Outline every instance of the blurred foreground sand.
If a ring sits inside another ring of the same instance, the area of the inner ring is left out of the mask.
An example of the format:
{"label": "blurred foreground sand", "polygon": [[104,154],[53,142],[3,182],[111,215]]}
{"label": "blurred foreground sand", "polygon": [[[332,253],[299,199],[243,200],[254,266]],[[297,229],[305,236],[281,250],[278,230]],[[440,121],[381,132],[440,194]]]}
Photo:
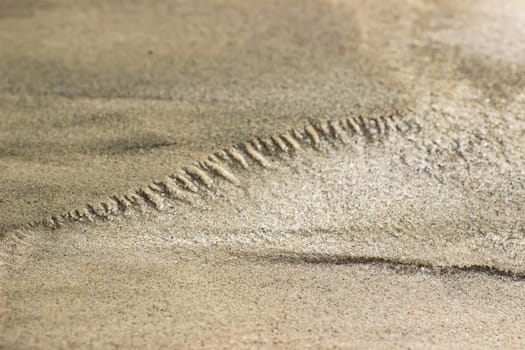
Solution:
{"label": "blurred foreground sand", "polygon": [[[377,1],[154,1],[0,1],[0,205],[2,318],[0,344],[7,348],[149,348],[198,347],[453,348],[524,348],[525,272],[525,9],[521,2]],[[338,120],[361,115],[367,126],[395,112],[417,127],[376,137],[349,134],[345,144],[335,137],[305,140],[302,150],[267,156],[268,169],[251,159],[248,170],[232,168],[238,187],[217,177],[209,188],[189,195],[191,204],[162,199],[164,210],[134,209],[105,221],[70,223],[57,230],[25,225],[140,188],[214,152],[258,137],[264,138],[324,120]]]}

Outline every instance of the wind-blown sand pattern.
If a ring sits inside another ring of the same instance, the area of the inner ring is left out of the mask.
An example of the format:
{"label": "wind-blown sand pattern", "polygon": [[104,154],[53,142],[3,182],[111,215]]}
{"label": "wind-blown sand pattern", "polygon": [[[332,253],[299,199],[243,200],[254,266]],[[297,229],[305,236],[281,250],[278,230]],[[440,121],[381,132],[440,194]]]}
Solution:
{"label": "wind-blown sand pattern", "polygon": [[8,348],[408,348],[525,348],[525,180],[524,9],[522,3],[396,1],[363,3],[351,1],[266,2],[180,1],[90,2],[56,1],[34,3],[30,1],[0,1],[0,76],[0,118],[1,346]]}
{"label": "wind-blown sand pattern", "polygon": [[351,117],[337,121],[324,121],[314,124],[310,123],[306,125],[303,131],[291,130],[281,134],[272,136],[265,141],[255,139],[217,152],[202,161],[194,161],[195,165],[189,165],[165,177],[160,181],[156,181],[138,190],[129,191],[125,194],[111,196],[105,201],[95,205],[87,204],[84,208],[72,210],[60,215],[54,215],[40,222],[32,222],[21,227],[33,228],[40,224],[55,229],[68,222],[81,221],[93,221],[97,219],[110,219],[110,217],[124,213],[132,208],[148,206],[158,210],[166,207],[167,203],[162,197],[166,197],[170,200],[189,202],[188,192],[196,193],[212,188],[215,177],[221,178],[237,186],[241,186],[241,182],[230,168],[241,170],[250,168],[249,159],[259,167],[251,167],[252,171],[261,171],[257,168],[273,168],[271,161],[283,161],[283,154],[288,159],[303,150],[302,144],[318,150],[321,143],[321,136],[333,145],[339,142],[347,144],[353,136],[364,137],[367,142],[378,141],[392,133],[408,134],[412,130],[422,128],[413,120],[404,120],[396,110],[393,114],[364,121],[363,117]]}

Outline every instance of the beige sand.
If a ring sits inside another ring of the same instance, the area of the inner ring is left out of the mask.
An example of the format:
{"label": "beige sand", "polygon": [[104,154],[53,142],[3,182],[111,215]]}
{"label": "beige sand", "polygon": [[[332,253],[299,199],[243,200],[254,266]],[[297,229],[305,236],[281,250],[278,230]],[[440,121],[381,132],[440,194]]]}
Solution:
{"label": "beige sand", "polygon": [[[392,1],[387,3],[321,0],[304,2],[146,2],[0,1],[0,73],[4,80],[0,86],[0,214],[3,309],[0,344],[12,348],[319,347],[330,348],[523,348],[525,288],[525,176],[524,9],[520,2],[471,1],[461,2]],[[183,174],[185,181],[164,176]]]}
{"label": "beige sand", "polygon": [[51,247],[40,256],[48,261],[44,264],[30,264],[27,270],[13,272],[18,276],[9,295],[10,306],[17,311],[9,316],[4,336],[8,348],[152,348],[370,348],[447,348],[464,349],[491,348],[518,349],[524,346],[523,330],[525,323],[522,311],[525,307],[524,282],[467,273],[435,275],[414,271],[404,272],[378,266],[354,265],[308,264],[299,260],[271,259],[227,253],[216,248],[206,249],[181,248],[170,244],[154,245],[127,241],[116,246],[89,242],[74,250],[60,245]]}
{"label": "beige sand", "polygon": [[143,185],[152,179],[171,173],[182,164],[219,149],[258,136],[269,135],[314,119],[390,113],[395,109],[431,107],[433,103],[445,103],[445,112],[460,120],[434,120],[447,136],[458,122],[480,123],[471,115],[496,114],[498,121],[523,116],[523,13],[520,1],[501,6],[490,1],[454,2],[366,2],[313,1],[297,2],[198,2],[192,1],[143,3],[139,2],[7,1],[2,3],[0,69],[3,80],[1,87],[0,169],[2,225],[10,227],[66,211]]}

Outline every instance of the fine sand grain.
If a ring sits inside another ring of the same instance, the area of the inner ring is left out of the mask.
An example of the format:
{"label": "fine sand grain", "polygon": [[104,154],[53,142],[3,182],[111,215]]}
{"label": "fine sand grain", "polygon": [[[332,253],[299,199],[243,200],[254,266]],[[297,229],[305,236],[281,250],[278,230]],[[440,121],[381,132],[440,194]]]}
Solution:
{"label": "fine sand grain", "polygon": [[0,1],[0,346],[7,349],[132,348],[525,348],[525,296],[525,6],[519,1],[366,1],[86,1]]}

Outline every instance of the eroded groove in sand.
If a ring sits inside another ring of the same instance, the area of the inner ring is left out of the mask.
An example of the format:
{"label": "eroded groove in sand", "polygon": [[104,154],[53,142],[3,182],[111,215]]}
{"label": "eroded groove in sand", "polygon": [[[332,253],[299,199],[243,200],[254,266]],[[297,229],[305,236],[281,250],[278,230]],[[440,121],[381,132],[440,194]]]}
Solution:
{"label": "eroded groove in sand", "polygon": [[231,254],[247,259],[264,261],[276,263],[297,264],[322,264],[345,265],[373,265],[380,266],[393,271],[401,273],[416,273],[418,272],[438,275],[447,274],[455,274],[467,272],[476,273],[482,273],[491,276],[509,278],[516,281],[521,281],[525,280],[525,273],[502,269],[493,266],[477,265],[469,265],[465,266],[455,265],[440,265],[423,262],[388,258],[372,256],[362,256],[329,254],[307,253],[292,253],[280,251],[273,251],[266,254],[235,251]]}
{"label": "eroded groove in sand", "polygon": [[291,129],[283,133],[266,137],[257,137],[253,139],[213,153],[205,159],[197,160],[176,170],[164,178],[136,190],[131,190],[124,194],[111,195],[105,200],[97,204],[88,203],[82,208],[72,210],[60,215],[54,215],[46,219],[24,225],[30,228],[41,226],[55,229],[72,222],[91,222],[95,220],[109,220],[113,217],[124,214],[133,210],[142,211],[151,209],[160,210],[179,204],[191,205],[194,197],[209,193],[215,185],[215,179],[221,179],[238,186],[243,186],[235,173],[243,171],[259,171],[273,168],[283,161],[306,149],[317,152],[323,140],[335,147],[338,143],[345,145],[359,137],[367,142],[375,142],[392,133],[404,135],[411,131],[420,131],[421,125],[413,118],[407,118],[403,113],[395,112],[378,118],[350,117],[338,120],[311,121],[303,129]]}

